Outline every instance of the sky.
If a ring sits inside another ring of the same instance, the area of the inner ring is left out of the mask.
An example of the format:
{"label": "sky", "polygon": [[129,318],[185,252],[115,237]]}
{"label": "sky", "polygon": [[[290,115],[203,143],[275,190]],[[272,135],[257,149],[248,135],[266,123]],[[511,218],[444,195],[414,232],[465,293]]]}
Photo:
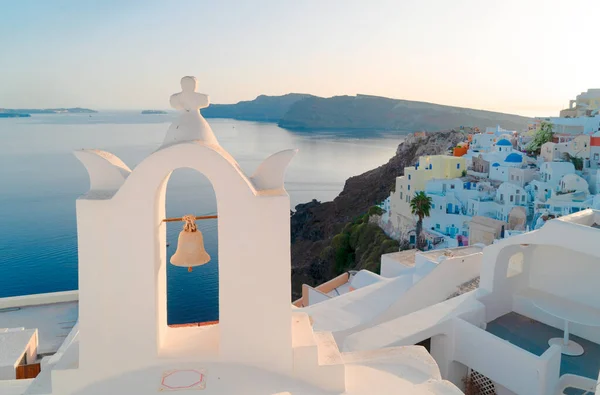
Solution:
{"label": "sky", "polygon": [[231,103],[252,99],[261,94],[274,95],[296,92],[324,96],[366,94],[535,116],[557,115],[580,92],[600,87],[600,53],[598,49],[600,1],[596,0],[362,0],[214,0],[210,1],[98,0],[57,1],[0,0],[0,108],[86,107],[96,109],[167,109],[169,96],[179,91],[179,79],[187,74],[199,78],[199,91],[208,94],[212,103]]}

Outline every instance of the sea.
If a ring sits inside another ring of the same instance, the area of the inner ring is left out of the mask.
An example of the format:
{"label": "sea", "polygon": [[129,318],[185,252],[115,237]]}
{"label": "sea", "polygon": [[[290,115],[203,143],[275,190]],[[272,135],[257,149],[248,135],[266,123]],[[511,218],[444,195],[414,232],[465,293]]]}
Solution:
{"label": "sea", "polygon": [[[132,169],[160,146],[169,125],[176,117],[175,113],[160,115],[143,115],[138,111],[105,111],[93,114],[62,114],[34,115],[30,118],[14,118],[0,119],[0,297],[6,297],[78,289],[77,270],[78,266],[75,200],[89,189],[89,180],[85,167],[73,156],[73,151],[84,148],[96,148],[114,153]],[[300,150],[288,168],[285,185],[290,197],[292,211],[297,204],[313,200],[328,201],[336,197],[342,189],[346,179],[382,165],[392,157],[406,133],[401,131],[387,132],[291,131],[280,128],[275,124],[224,119],[207,119],[221,145],[232,154],[246,174],[250,175],[266,157],[281,150],[295,148]],[[216,220],[202,220],[197,223],[204,236],[206,250],[212,258],[209,263],[191,271],[168,264],[167,277],[168,324],[213,321],[218,320],[218,245]],[[179,169],[174,172],[168,183],[166,205],[167,217],[177,217],[187,214],[217,214],[215,194],[210,183],[201,173],[188,169]],[[168,258],[175,252],[182,223],[175,222],[167,224]]]}

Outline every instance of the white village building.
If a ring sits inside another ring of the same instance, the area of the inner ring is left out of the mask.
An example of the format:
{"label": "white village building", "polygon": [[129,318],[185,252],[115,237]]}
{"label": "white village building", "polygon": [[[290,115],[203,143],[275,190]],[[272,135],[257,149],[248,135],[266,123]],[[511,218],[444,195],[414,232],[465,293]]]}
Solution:
{"label": "white village building", "polygon": [[565,152],[571,156],[581,158],[583,159],[583,164],[585,168],[590,167],[591,141],[591,135],[577,135],[568,141],[563,143],[547,142],[542,145],[540,154],[545,161],[559,161],[564,160]]}
{"label": "white village building", "polygon": [[487,199],[493,196],[493,189],[489,183],[482,182],[480,183],[470,180],[460,178],[448,179],[435,179],[428,181],[425,187],[425,193],[431,198],[432,203],[429,217],[425,217],[423,221],[423,229],[444,239],[444,245],[448,247],[457,247],[461,245],[467,245],[468,241],[468,225],[472,215],[468,213],[468,203],[470,199]]}
{"label": "white village building", "polygon": [[565,215],[577,212],[588,208],[592,208],[594,196],[590,194],[590,189],[587,180],[576,174],[574,166],[571,162],[558,162],[544,162],[540,168],[540,179],[532,181],[528,189],[534,200],[534,212],[539,216],[544,214]]}

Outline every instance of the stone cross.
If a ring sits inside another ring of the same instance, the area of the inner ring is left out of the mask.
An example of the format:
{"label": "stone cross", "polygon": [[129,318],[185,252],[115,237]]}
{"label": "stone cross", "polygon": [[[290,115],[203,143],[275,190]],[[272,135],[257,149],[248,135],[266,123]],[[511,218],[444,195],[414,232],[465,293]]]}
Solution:
{"label": "stone cross", "polygon": [[192,76],[186,76],[181,79],[181,84],[182,92],[174,94],[170,97],[170,105],[175,109],[189,112],[193,110],[198,111],[199,109],[208,107],[209,103],[209,99],[208,95],[196,92],[198,83],[197,79]]}

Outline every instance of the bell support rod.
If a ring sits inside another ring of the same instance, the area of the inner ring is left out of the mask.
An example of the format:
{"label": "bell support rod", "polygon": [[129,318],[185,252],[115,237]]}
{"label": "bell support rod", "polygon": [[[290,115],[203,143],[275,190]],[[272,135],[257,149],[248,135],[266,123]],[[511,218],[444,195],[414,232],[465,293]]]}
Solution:
{"label": "bell support rod", "polygon": [[[206,216],[197,216],[196,215],[195,220],[198,220],[215,219],[219,217],[216,215],[208,215]],[[181,217],[177,217],[179,218],[169,218],[163,219],[163,222],[180,222],[185,220]]]}

